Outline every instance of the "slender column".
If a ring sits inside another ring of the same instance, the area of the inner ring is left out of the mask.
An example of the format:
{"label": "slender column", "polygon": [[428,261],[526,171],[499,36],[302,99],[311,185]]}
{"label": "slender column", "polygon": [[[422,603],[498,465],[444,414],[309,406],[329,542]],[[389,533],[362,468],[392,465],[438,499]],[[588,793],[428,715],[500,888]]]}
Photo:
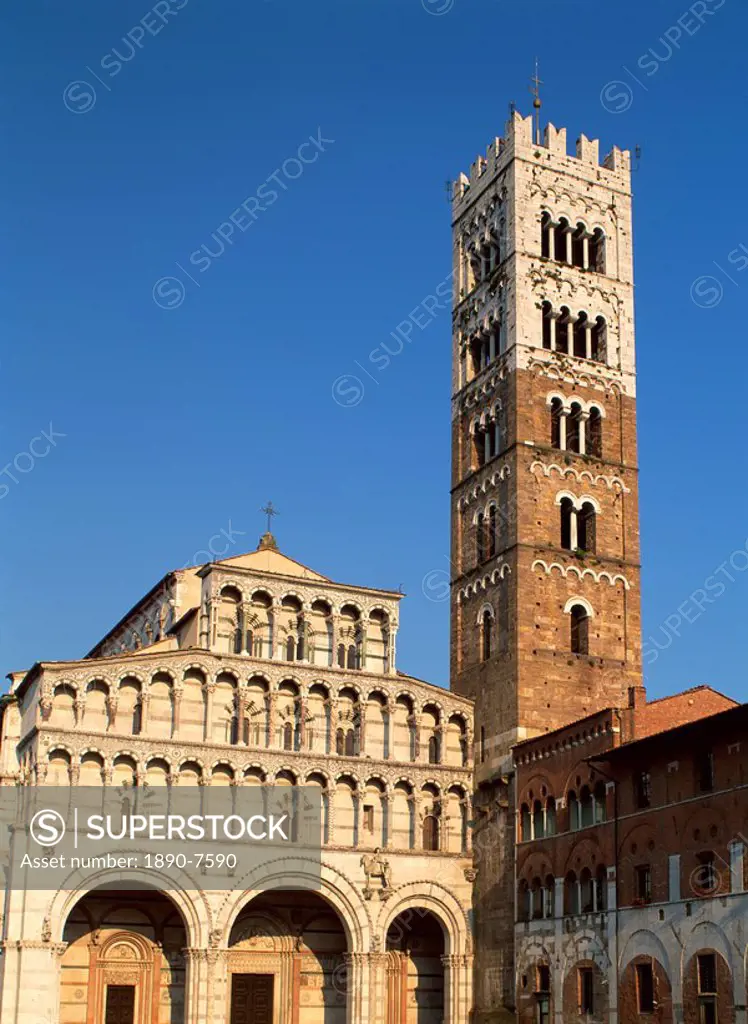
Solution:
{"label": "slender column", "polygon": [[306,728],[308,713],[308,700],[306,696],[302,696],[299,700],[299,713],[300,717],[299,740],[300,749],[302,750],[306,749],[307,726]]}
{"label": "slender column", "polygon": [[173,687],[173,711],[172,736],[175,739],[179,737],[182,697],[183,699],[183,686],[178,684]]}
{"label": "slender column", "polygon": [[493,362],[496,356],[496,338],[495,329],[491,328],[489,332],[489,362]]}
{"label": "slender column", "polygon": [[236,739],[237,745],[245,745],[244,738],[244,726],[245,720],[246,700],[243,691],[243,687],[238,686],[236,692],[235,698],[236,704],[237,728],[237,734]]}
{"label": "slender column", "polygon": [[585,233],[582,238],[583,255],[582,258],[582,265],[584,269],[590,269],[589,256],[589,236]]}
{"label": "slender column", "polygon": [[267,695],[268,719],[268,745],[271,749],[276,746],[277,706],[277,691],[272,691]]}
{"label": "slender column", "polygon": [[381,844],[385,849],[389,848],[391,839],[391,834],[392,830],[391,823],[391,815],[392,801],[390,793],[384,793],[381,798],[382,827]]}
{"label": "slender column", "polygon": [[[572,551],[576,550],[578,546],[578,515],[577,510],[573,508],[570,513],[570,547]],[[534,821],[534,815],[533,817],[533,823]]]}
{"label": "slender column", "polygon": [[585,335],[585,358],[589,360],[592,358],[592,326],[588,320],[586,320],[584,325]]}
{"label": "slender column", "polygon": [[445,1024],[465,1024],[468,1020],[472,1002],[471,982],[472,957],[458,954],[441,956],[441,961],[444,971],[444,988]]}
{"label": "slender column", "polygon": [[213,698],[216,687],[215,683],[210,682],[203,684],[203,691],[205,696],[204,721],[204,740],[209,742],[212,737]]}
{"label": "slender column", "polygon": [[332,665],[337,666],[337,651],[340,635],[340,615],[333,613],[331,617],[332,627],[332,637],[331,641],[332,649]]}
{"label": "slender column", "polygon": [[395,710],[395,706],[394,702],[388,702],[386,709],[386,719],[384,727],[384,755],[385,759],[393,759],[394,728]]}
{"label": "slender column", "polygon": [[552,311],[549,317],[550,339],[550,347],[552,351],[556,351],[556,330],[557,318]]}
{"label": "slender column", "polygon": [[563,408],[559,418],[559,444],[561,450],[566,450],[567,446],[567,413]]}
{"label": "slender column", "polygon": [[364,756],[366,749],[366,716],[367,704],[359,702],[358,706],[359,722],[359,748],[358,752],[360,756]]}
{"label": "slender column", "polygon": [[140,735],[147,735],[149,714],[148,715],[150,700],[150,693],[146,691],[141,693],[140,698],[141,715],[140,722]]}
{"label": "slender column", "polygon": [[580,454],[586,454],[586,424],[589,417],[589,413],[583,411],[579,418],[579,450]]}
{"label": "slender column", "polygon": [[564,231],[564,240],[565,260],[568,264],[572,264],[572,233],[570,229]]}

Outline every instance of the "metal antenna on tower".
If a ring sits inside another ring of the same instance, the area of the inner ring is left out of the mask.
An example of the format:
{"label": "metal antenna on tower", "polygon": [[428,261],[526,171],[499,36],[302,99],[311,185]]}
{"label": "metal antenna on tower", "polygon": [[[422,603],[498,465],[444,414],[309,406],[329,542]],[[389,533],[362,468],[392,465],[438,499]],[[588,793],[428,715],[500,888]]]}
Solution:
{"label": "metal antenna on tower", "polygon": [[533,102],[536,131],[536,144],[541,145],[540,111],[542,104],[540,97],[540,87],[543,83],[539,76],[539,62],[536,56],[535,63],[535,73],[531,80],[533,84],[530,90],[534,96]]}

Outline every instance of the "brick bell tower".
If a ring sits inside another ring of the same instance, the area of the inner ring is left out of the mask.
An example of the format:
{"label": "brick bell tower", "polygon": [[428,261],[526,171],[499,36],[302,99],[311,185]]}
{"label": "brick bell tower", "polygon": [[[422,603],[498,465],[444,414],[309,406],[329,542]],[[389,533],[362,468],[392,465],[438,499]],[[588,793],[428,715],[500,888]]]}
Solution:
{"label": "brick bell tower", "polygon": [[477,882],[476,887],[476,1021],[504,1019],[490,1008],[513,1003],[512,933],[514,914],[511,748],[517,741],[549,731],[606,706],[627,706],[629,687],[641,684],[641,661],[630,154],[615,148],[601,163],[598,142],[581,135],[573,155],[567,155],[566,130],[548,125],[542,139],[532,120],[514,112],[503,139],[497,139],[454,184],[452,211],[455,295],[453,317],[451,687],[476,701],[475,728]]}

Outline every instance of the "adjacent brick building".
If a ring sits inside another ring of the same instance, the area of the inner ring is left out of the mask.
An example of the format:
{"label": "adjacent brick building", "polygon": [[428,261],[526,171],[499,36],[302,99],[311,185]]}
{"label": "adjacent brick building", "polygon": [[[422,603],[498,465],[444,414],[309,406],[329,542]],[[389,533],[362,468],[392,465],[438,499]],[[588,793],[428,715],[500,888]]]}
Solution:
{"label": "adjacent brick building", "polygon": [[632,688],[628,707],[606,709],[516,746],[516,927],[517,1013],[520,1021],[588,1021],[666,1024],[741,1024],[746,1020],[746,955],[748,951],[748,875],[746,871],[748,748],[745,740],[748,709],[707,687],[700,687],[647,704],[642,688]]}

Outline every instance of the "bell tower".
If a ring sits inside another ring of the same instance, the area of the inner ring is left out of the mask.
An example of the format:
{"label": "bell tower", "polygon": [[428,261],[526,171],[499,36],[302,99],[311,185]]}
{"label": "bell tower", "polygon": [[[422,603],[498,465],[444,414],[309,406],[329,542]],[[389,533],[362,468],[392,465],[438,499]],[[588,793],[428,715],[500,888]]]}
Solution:
{"label": "bell tower", "polygon": [[572,156],[567,153],[566,130],[548,125],[541,139],[537,91],[534,118],[514,113],[506,129],[454,184],[452,210],[454,269],[452,439],[451,687],[475,701],[474,900],[475,905],[475,1024],[514,1020],[514,853],[516,838],[511,748],[518,741],[550,731],[604,707],[627,705],[629,688],[641,684],[641,650],[630,155],[616,148],[600,162],[598,142],[581,135]]}
{"label": "bell tower", "polygon": [[616,148],[600,162],[598,141],[581,136],[572,155],[567,154],[566,130],[548,125],[541,140],[539,128],[515,111],[503,139],[497,139],[454,184],[452,212],[454,265],[452,438],[452,689],[476,700],[476,781],[500,774],[513,744],[605,707],[625,705],[629,687],[640,684],[641,664],[630,155]]}

